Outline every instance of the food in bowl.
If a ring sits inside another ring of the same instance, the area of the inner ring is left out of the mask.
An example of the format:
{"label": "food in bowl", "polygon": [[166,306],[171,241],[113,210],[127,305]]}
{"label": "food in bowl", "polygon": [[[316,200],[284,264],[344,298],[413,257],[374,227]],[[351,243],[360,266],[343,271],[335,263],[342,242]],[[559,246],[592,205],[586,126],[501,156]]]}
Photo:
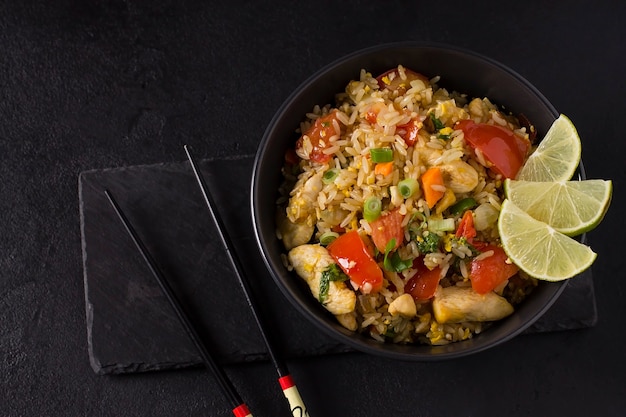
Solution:
{"label": "food in bowl", "polygon": [[527,119],[506,114],[487,98],[471,97],[439,86],[439,80],[400,65],[376,76],[364,70],[339,93],[334,104],[315,106],[300,126],[298,139],[286,154],[277,213],[277,232],[285,248],[284,262],[308,284],[312,295],[348,329],[366,334],[379,341],[440,345],[472,338],[492,322],[508,316],[536,286],[536,281],[512,264],[500,244],[497,225],[500,206],[504,198],[503,181],[516,176],[530,152],[536,130]]}

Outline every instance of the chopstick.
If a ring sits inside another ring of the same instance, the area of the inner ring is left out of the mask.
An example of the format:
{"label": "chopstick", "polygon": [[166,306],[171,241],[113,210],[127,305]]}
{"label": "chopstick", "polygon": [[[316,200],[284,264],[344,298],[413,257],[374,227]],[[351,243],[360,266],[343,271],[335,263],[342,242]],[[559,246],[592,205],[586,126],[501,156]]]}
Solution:
{"label": "chopstick", "polygon": [[109,190],[105,190],[104,192],[148,266],[175,312],[185,331],[191,339],[200,355],[205,366],[212,372],[229,404],[235,417],[253,417],[247,406],[243,401],[223,370],[217,363],[207,349],[182,307],[171,288],[168,282],[160,270],[144,244],[129,221],[126,217]]}
{"label": "chopstick", "polygon": [[203,195],[212,218],[217,227],[218,233],[241,286],[245,294],[247,300],[267,348],[270,357],[279,376],[278,381],[284,394],[288,401],[293,417],[309,416],[308,412],[290,373],[286,364],[278,354],[276,350],[273,346],[273,342],[270,334],[261,316],[261,310],[257,305],[253,296],[252,290],[241,265],[241,261],[238,258],[224,224],[218,213],[215,209],[216,205],[202,174],[201,174],[188,146],[185,144],[184,148]]}

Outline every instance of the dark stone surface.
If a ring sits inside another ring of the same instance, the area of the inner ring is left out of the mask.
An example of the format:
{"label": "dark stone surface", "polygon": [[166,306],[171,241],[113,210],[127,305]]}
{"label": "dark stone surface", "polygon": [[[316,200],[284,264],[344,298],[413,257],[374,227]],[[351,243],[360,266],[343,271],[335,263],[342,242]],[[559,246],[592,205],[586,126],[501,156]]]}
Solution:
{"label": "dark stone surface", "polygon": [[[270,359],[239,283],[230,265],[190,166],[186,162],[90,171],[80,174],[79,189],[89,352],[92,367],[97,374],[117,374],[182,368],[201,365],[201,359],[151,273],[104,194],[105,188],[111,192],[142,239],[211,352],[220,363],[228,364]],[[287,303],[267,272],[256,248],[250,216],[249,195],[252,161],[248,156],[200,162],[212,195],[221,205],[220,214],[241,261],[268,328],[273,330],[281,343],[280,350],[285,357],[311,356],[351,350],[322,334],[303,318]]]}
{"label": "dark stone surface", "polygon": [[[378,43],[405,40],[438,41],[468,48],[508,65],[535,85],[559,110],[573,120],[582,138],[585,167],[590,178],[614,179],[615,190],[611,208],[588,242],[599,255],[592,269],[598,316],[597,325],[584,329],[523,335],[493,349],[465,358],[437,363],[404,363],[353,353],[291,359],[289,365],[312,416],[591,416],[622,416],[626,407],[626,334],[623,330],[626,258],[623,251],[626,170],[622,159],[626,149],[622,124],[626,3],[606,0],[597,2],[495,1],[416,1],[286,2],[134,0],[0,1],[0,357],[0,415],[10,417],[51,416],[232,416],[212,377],[200,369],[137,373],[122,376],[96,375],[90,365],[87,340],[78,189],[78,174],[88,170],[185,161],[182,144],[193,146],[199,159],[253,155],[265,128],[282,101],[313,72],[346,53]],[[267,360],[227,365],[227,373],[257,416],[289,416],[282,395],[274,383],[277,374]]]}
{"label": "dark stone surface", "polygon": [[[89,356],[94,371],[99,374],[115,374],[175,369],[201,365],[201,360],[139,253],[103,193],[106,188],[114,195],[191,316],[195,316],[195,326],[219,362],[228,364],[269,359],[252,315],[230,266],[188,162],[84,171],[79,178],[79,196],[83,250]],[[332,340],[299,315],[278,290],[258,254],[249,213],[249,187],[253,158],[243,157],[202,161],[203,172],[216,201],[220,201],[220,213],[239,254],[257,299],[264,308],[267,324],[280,332],[281,354],[288,358],[305,357],[352,351],[347,347]],[[594,325],[597,319],[592,274],[590,270],[571,281],[553,307],[529,329],[527,333],[577,329]]]}

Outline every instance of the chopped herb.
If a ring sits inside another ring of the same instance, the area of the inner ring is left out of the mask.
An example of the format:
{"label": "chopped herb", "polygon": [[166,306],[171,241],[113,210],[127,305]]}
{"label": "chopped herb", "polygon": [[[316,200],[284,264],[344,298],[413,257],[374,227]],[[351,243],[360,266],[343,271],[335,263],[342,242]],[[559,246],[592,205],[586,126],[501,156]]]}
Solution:
{"label": "chopped herb", "polygon": [[330,122],[329,121],[325,121],[321,123],[322,127],[328,127],[330,126]]}
{"label": "chopped herb", "polygon": [[454,131],[452,128],[448,127],[446,127],[439,129],[439,131],[438,138],[441,139],[445,140],[449,140],[451,136]]}
{"label": "chopped herb", "polygon": [[435,233],[428,233],[423,236],[418,236],[416,239],[418,249],[421,254],[425,254],[435,252],[438,250],[438,246],[441,239],[440,236]]}
{"label": "chopped herb", "polygon": [[397,252],[392,252],[395,246],[396,242],[395,238],[392,238],[387,244],[385,248],[384,262],[384,266],[386,270],[393,272],[400,272],[411,267],[413,263],[412,259],[403,260]]}
{"label": "chopped herb", "polygon": [[429,113],[430,120],[431,120],[435,129],[435,130],[439,131],[439,130],[444,128],[445,126],[441,121],[441,120],[435,117],[434,113],[430,112],[432,113]]}
{"label": "chopped herb", "polygon": [[342,282],[348,280],[348,276],[341,270],[337,264],[334,263],[329,265],[327,269],[323,271],[321,277],[320,281],[319,302],[324,305],[328,296],[329,289],[331,281],[337,281]]}

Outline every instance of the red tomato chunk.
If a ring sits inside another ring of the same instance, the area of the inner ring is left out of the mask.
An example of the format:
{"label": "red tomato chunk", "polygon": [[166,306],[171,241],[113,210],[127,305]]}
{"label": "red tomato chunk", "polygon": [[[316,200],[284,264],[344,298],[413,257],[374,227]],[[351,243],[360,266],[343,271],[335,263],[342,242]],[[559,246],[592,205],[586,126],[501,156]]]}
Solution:
{"label": "red tomato chunk", "polygon": [[413,262],[413,266],[417,271],[414,276],[409,279],[405,285],[404,291],[412,296],[416,300],[428,300],[434,296],[440,280],[441,268],[437,267],[431,270],[426,267],[423,262],[423,257],[418,257]]}
{"label": "red tomato chunk", "polygon": [[374,259],[371,249],[356,231],[351,231],[340,236],[331,243],[327,248],[330,254],[350,280],[357,285],[363,293],[376,293],[381,289],[383,281],[383,276],[382,271]]}
{"label": "red tomato chunk", "polygon": [[518,271],[518,267],[512,263],[508,263],[508,257],[502,248],[494,245],[486,245],[481,252],[493,251],[493,255],[488,257],[477,260],[475,259],[471,261],[470,279],[473,289],[480,294],[484,294],[491,291],[508,279],[515,275]]}
{"label": "red tomato chunk", "polygon": [[486,160],[492,165],[490,168],[497,173],[507,178],[515,178],[524,163],[527,154],[530,148],[530,141],[516,135],[510,130],[504,127],[480,123],[478,124],[470,120],[463,120],[457,123],[456,128],[463,130],[466,142],[475,150],[480,151]]}
{"label": "red tomato chunk", "polygon": [[296,153],[301,156],[303,155],[304,136],[308,137],[312,145],[312,149],[308,154],[308,159],[320,163],[328,162],[332,158],[332,154],[327,154],[323,152],[332,146],[330,139],[332,136],[336,135],[335,125],[334,121],[339,122],[337,118],[337,111],[335,110],[327,115],[316,119],[312,126],[300,137],[296,143]]}
{"label": "red tomato chunk", "polygon": [[392,239],[395,239],[395,247],[391,250],[395,250],[403,243],[404,237],[404,231],[402,226],[402,222],[405,217],[399,213],[399,209],[396,209],[382,216],[370,223],[372,231],[372,239],[376,247],[380,252],[384,253],[387,245]]}

